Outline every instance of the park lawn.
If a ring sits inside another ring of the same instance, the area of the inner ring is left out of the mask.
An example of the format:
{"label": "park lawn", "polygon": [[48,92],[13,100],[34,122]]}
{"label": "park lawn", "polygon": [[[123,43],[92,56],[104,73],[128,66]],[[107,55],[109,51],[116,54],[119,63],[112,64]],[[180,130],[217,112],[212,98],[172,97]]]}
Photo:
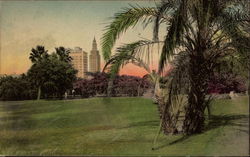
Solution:
{"label": "park lawn", "polygon": [[212,119],[206,121],[206,128],[203,133],[186,137],[179,135],[160,135],[157,141],[155,150],[152,150],[152,146],[153,140],[159,129],[159,119],[156,106],[150,99],[140,98],[94,98],[77,100],[37,101],[24,101],[0,102],[0,155],[170,155],[222,155],[247,155],[249,148],[248,142],[249,138],[249,118],[247,97],[241,97],[234,100],[217,100],[212,103]]}

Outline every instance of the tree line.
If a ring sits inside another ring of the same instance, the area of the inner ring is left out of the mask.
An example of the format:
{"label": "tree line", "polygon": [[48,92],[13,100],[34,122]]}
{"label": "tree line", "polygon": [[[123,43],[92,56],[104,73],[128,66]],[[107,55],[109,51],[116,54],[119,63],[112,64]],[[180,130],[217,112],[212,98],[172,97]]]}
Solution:
{"label": "tree line", "polygon": [[76,76],[77,70],[74,69],[71,63],[70,63],[72,59],[69,55],[70,52],[63,47],[55,48],[55,52],[49,54],[45,47],[39,45],[35,47],[37,48],[32,48],[29,58],[31,60],[32,64],[26,74],[23,74],[18,77],[4,76],[0,78],[0,99],[5,100],[16,100],[37,99],[46,98],[44,99],[53,98],[62,98],[65,92],[73,87],[73,82],[77,79]]}
{"label": "tree line", "polygon": [[[152,86],[151,82],[145,77],[142,78],[134,76],[124,75],[116,75],[114,79],[114,82],[113,86],[110,97],[111,96],[115,97],[116,96],[128,96],[132,97],[141,96]],[[73,89],[74,87],[76,93],[75,94],[79,95],[84,98],[91,97],[99,95],[100,96],[107,96],[108,88],[108,83],[111,76],[109,74],[102,72],[99,72],[95,73],[90,73],[86,74],[91,78],[89,79],[80,79],[73,83]]]}

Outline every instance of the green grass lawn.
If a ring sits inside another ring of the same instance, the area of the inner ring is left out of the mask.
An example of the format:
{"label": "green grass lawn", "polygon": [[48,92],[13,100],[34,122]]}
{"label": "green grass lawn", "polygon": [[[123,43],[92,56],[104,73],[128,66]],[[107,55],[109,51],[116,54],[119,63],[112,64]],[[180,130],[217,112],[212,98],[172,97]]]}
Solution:
{"label": "green grass lawn", "polygon": [[235,100],[216,100],[212,105],[212,116],[210,121],[206,121],[206,128],[204,133],[186,137],[179,135],[160,135],[157,143],[156,150],[151,150],[153,140],[158,130],[159,124],[159,120],[156,105],[152,104],[151,100],[142,98],[95,98],[78,100],[58,101],[30,101],[0,102],[0,155],[171,155],[247,155],[249,147],[248,142],[249,138],[248,125],[249,116],[248,111],[247,97],[241,97]]}

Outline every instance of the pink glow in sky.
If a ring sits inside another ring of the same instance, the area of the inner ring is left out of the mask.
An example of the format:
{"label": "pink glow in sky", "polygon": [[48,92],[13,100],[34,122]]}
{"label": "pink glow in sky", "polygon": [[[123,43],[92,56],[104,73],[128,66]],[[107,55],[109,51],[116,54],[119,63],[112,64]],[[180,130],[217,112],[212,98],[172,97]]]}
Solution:
{"label": "pink glow in sky", "polygon": [[[110,17],[111,17],[125,7],[129,7],[129,4],[144,6],[155,6],[155,1],[0,1],[0,13],[1,17],[0,30],[0,74],[15,74],[25,73],[32,64],[28,58],[32,48],[42,44],[49,52],[53,52],[55,47],[63,46],[67,48],[73,48],[77,46],[81,47],[85,51],[89,53],[91,49],[93,38],[96,37],[96,39],[99,51],[101,52],[101,38],[104,32],[104,27],[110,22]],[[123,44],[133,42],[139,40],[142,38],[152,39],[152,26],[150,25],[145,30],[140,24],[123,34],[116,43],[115,48]],[[148,73],[142,68],[129,64],[121,70],[120,74],[124,74],[142,76]],[[104,60],[102,59],[102,65],[104,64]]]}

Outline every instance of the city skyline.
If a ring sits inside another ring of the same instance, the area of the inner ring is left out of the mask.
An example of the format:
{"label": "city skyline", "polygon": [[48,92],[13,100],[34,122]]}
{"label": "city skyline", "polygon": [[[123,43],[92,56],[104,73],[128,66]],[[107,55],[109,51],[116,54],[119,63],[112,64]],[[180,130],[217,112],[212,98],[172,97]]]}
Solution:
{"label": "city skyline", "polygon": [[80,47],[71,48],[67,48],[67,50],[71,53],[69,54],[72,59],[71,62],[74,68],[78,71],[77,76],[77,77],[82,78],[86,78],[86,73],[89,72],[96,73],[94,72],[99,72],[101,71],[100,62],[100,56],[99,52],[97,48],[97,45],[95,37],[94,37],[92,45],[92,49],[89,53],[85,51]]}
{"label": "city skyline", "polygon": [[[95,36],[97,44],[101,57],[101,69],[103,66],[104,60],[102,59],[101,50],[101,38],[106,26],[111,20],[110,18],[117,12],[130,5],[152,6],[156,3],[153,1],[77,1],[30,1],[29,2],[23,1],[18,2],[14,1],[0,1],[1,12],[0,23],[1,39],[0,37],[1,47],[1,60],[0,74],[26,73],[31,64],[28,58],[31,48],[37,45],[44,45],[49,52],[53,52],[55,47],[62,46],[66,48],[71,47],[82,47],[85,52],[90,52],[93,37]],[[132,30],[127,31],[125,35],[122,35],[115,45],[115,47],[143,38],[152,39],[152,29],[144,29],[139,25]],[[120,74],[124,74],[142,76],[146,73],[143,69],[130,64],[121,69]]]}

